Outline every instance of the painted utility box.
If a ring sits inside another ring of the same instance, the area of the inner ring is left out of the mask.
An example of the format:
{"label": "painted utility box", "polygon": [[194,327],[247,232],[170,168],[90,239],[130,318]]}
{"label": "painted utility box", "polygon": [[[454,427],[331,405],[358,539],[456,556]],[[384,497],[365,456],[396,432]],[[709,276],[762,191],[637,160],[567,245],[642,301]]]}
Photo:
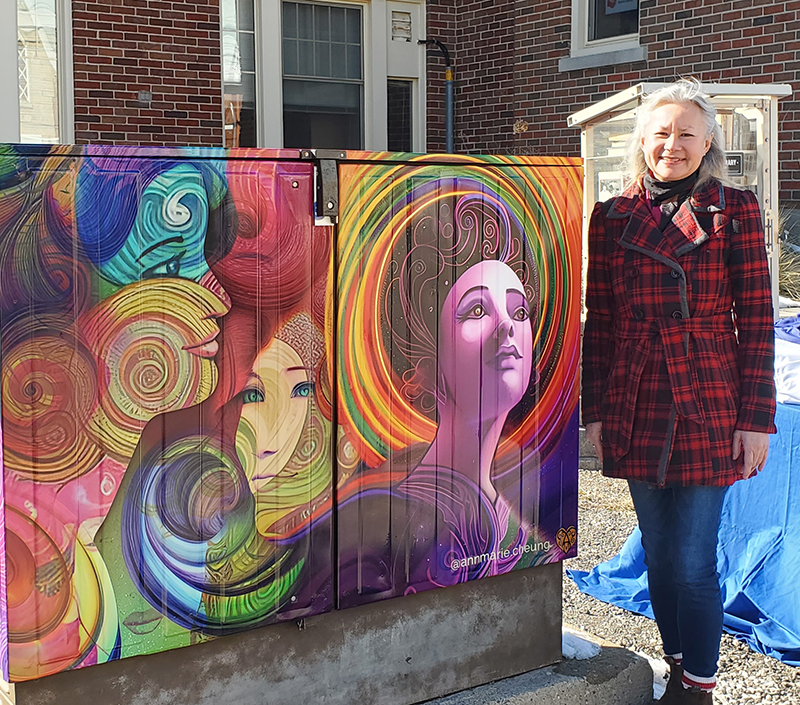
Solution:
{"label": "painted utility box", "polygon": [[578,358],[582,197],[579,159],[241,150],[166,150],[147,148],[5,146],[0,153],[0,321],[4,546],[0,552],[1,655],[6,679],[21,681],[134,655],[159,652],[262,626],[562,560],[576,552]]}

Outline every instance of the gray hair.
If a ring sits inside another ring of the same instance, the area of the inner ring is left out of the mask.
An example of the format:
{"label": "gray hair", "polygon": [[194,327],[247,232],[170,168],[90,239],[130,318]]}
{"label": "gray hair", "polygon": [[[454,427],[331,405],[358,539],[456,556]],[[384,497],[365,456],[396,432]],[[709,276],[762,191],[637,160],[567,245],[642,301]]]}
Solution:
{"label": "gray hair", "polygon": [[665,104],[695,104],[702,112],[705,124],[705,138],[711,137],[711,146],[701,161],[698,180],[694,188],[696,190],[713,178],[725,184],[730,184],[728,179],[722,130],[716,119],[716,109],[702,89],[700,81],[695,78],[683,78],[658,90],[644,98],[637,112],[635,127],[627,146],[625,166],[630,183],[636,183],[648,169],[641,146],[641,142],[653,111]]}

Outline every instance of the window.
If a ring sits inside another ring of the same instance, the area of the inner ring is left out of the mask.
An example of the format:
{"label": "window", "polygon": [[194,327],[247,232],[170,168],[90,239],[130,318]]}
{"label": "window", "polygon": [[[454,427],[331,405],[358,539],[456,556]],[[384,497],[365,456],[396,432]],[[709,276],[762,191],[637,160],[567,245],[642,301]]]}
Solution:
{"label": "window", "polygon": [[283,122],[285,147],[351,149],[363,149],[363,97],[362,10],[359,6],[339,6],[283,1]]}
{"label": "window", "polygon": [[223,80],[223,100],[225,147],[257,147],[257,113],[255,38],[255,14],[253,0],[221,0]]}
{"label": "window", "polygon": [[[258,147],[387,150],[389,142],[388,129],[404,131],[400,143],[407,143],[410,129],[412,151],[424,151],[425,145],[426,97],[425,92],[426,48],[417,42],[426,37],[425,0],[234,0],[255,6],[255,41],[256,135]],[[402,105],[412,111],[391,116],[390,111],[398,92],[404,96]],[[406,82],[401,86],[390,85],[390,81]]]}
{"label": "window", "polygon": [[59,53],[58,9],[56,0],[18,0],[17,7],[18,50],[20,114],[20,141],[31,143],[58,143],[62,136],[60,96]]}
{"label": "window", "polygon": [[594,41],[614,38],[638,33],[638,0],[590,0],[590,10],[588,20],[588,41]]}
{"label": "window", "polygon": [[413,82],[405,80],[396,80],[390,79],[387,86],[388,102],[388,122],[387,126],[388,140],[388,150],[396,152],[412,152],[413,132],[413,117],[412,104]]}
{"label": "window", "polygon": [[645,47],[639,45],[638,29],[639,19],[639,0],[572,0],[571,43],[570,57],[561,59],[559,63],[559,70],[566,71],[645,60],[647,56]]}

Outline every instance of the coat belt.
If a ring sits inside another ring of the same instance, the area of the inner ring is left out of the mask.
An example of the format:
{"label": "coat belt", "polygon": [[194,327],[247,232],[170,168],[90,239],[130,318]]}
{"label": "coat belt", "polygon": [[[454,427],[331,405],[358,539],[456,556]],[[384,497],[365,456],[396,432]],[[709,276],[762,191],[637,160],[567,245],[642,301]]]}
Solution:
{"label": "coat belt", "polygon": [[734,331],[731,313],[726,313],[706,317],[686,318],[657,318],[641,320],[625,319],[615,321],[615,334],[618,340],[636,341],[632,355],[626,359],[628,371],[624,392],[619,396],[617,408],[612,410],[611,417],[620,426],[608,436],[604,427],[604,434],[612,447],[612,454],[617,460],[627,453],[630,445],[634,417],[641,378],[647,361],[650,357],[653,345],[660,343],[663,347],[672,396],[678,418],[701,424],[705,424],[705,413],[700,397],[698,378],[690,354],[690,337]]}

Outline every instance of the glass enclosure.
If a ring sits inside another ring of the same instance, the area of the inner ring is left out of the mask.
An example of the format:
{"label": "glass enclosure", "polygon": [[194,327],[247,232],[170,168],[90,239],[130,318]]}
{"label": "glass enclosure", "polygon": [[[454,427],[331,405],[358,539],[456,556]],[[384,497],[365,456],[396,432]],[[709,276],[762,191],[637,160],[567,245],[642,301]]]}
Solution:
{"label": "glass enclosure", "polygon": [[[729,177],[733,182],[754,192],[760,201],[765,228],[766,245],[773,277],[773,301],[778,311],[778,290],[779,248],[777,244],[777,108],[778,98],[792,94],[789,85],[731,85],[703,84],[703,88],[717,108],[717,119],[723,130]],[[621,193],[625,186],[624,155],[628,139],[634,128],[637,110],[643,98],[664,85],[641,83],[571,115],[567,123],[582,129],[582,154],[584,161],[584,227],[595,202],[606,200]]]}

